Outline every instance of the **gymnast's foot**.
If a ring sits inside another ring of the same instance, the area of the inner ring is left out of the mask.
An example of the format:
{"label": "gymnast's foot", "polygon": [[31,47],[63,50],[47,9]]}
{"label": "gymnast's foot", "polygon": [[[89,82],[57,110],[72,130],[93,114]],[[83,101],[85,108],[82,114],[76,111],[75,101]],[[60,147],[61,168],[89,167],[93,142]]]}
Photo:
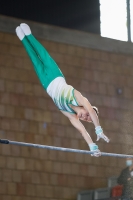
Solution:
{"label": "gymnast's foot", "polygon": [[31,29],[30,28],[27,24],[23,23],[21,23],[20,26],[25,35],[30,35],[31,33]]}
{"label": "gymnast's foot", "polygon": [[26,36],[25,35],[21,28],[19,27],[21,26],[18,26],[15,31],[16,31],[16,33],[17,35],[20,40],[24,40],[22,39]]}

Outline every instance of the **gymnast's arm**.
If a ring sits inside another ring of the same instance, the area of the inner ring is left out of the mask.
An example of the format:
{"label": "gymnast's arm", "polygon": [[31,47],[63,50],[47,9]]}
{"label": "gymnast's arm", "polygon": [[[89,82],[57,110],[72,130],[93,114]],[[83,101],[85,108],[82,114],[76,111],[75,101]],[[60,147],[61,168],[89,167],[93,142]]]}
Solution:
{"label": "gymnast's arm", "polygon": [[77,101],[79,105],[80,106],[84,107],[87,112],[88,110],[88,112],[90,116],[92,121],[93,121],[95,128],[95,132],[97,135],[97,141],[101,138],[105,140],[107,142],[109,142],[109,138],[104,134],[99,122],[98,116],[88,100],[84,97],[82,95],[79,91],[75,90],[74,89],[74,94]]}
{"label": "gymnast's arm", "polygon": [[101,154],[100,150],[99,150],[97,145],[94,143],[93,142],[90,136],[83,125],[78,118],[76,114],[72,114],[64,111],[61,111],[64,115],[68,117],[73,126],[81,133],[88,145],[90,149],[90,151],[93,151],[93,154],[90,155],[97,157],[101,156]]}
{"label": "gymnast's arm", "polygon": [[78,118],[76,114],[71,113],[63,111],[60,111],[67,117],[68,117],[72,125],[81,133],[88,145],[92,143],[93,143],[93,142],[90,136],[85,128]]}
{"label": "gymnast's arm", "polygon": [[95,111],[88,100],[83,96],[82,95],[79,91],[75,90],[74,89],[74,94],[77,101],[79,105],[79,106],[83,106],[89,113],[93,122],[95,126],[95,127],[100,126],[99,120],[97,115]]}

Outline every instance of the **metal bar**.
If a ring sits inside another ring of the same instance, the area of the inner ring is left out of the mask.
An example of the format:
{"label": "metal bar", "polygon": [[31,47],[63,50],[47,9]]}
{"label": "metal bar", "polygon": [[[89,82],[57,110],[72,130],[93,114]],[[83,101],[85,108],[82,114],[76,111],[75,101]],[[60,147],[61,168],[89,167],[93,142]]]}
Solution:
{"label": "metal bar", "polygon": [[[20,142],[7,140],[5,139],[0,139],[0,143],[3,144],[9,144],[14,145],[25,146],[37,148],[41,148],[51,150],[61,151],[68,152],[78,153],[87,154],[92,154],[95,152],[91,151],[83,150],[76,149],[66,148],[60,147],[50,146],[37,144],[29,143]],[[120,154],[112,153],[101,152],[101,155],[104,156],[116,157],[125,158],[133,158],[133,155]]]}

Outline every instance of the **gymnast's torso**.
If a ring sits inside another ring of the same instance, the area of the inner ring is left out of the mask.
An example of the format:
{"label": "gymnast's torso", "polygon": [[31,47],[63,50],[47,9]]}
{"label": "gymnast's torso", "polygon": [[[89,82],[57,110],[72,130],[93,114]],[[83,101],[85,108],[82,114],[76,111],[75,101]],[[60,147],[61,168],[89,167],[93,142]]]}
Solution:
{"label": "gymnast's torso", "polygon": [[54,79],[49,85],[46,90],[49,95],[53,100],[55,104],[58,108],[60,110],[65,111],[71,113],[75,113],[75,111],[68,105],[78,106],[78,104],[74,96],[74,88],[70,85],[68,85],[63,77],[58,77]]}

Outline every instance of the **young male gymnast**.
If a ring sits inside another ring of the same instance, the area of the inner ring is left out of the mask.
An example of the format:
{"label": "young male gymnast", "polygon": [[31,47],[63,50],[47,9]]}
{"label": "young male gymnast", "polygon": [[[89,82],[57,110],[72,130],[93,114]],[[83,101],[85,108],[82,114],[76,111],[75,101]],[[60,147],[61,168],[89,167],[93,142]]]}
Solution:
{"label": "young male gymnast", "polygon": [[95,107],[91,106],[90,102],[78,91],[72,87],[73,86],[67,84],[64,76],[59,68],[55,62],[50,56],[48,52],[46,50],[35,38],[31,32],[30,28],[27,24],[23,23],[21,24],[16,29],[16,33],[18,37],[21,41],[31,60],[35,71],[43,87],[54,102],[55,104],[58,108],[70,121],[73,126],[81,133],[88,145],[90,149],[93,153],[92,155],[97,157],[101,155],[101,153],[98,147],[92,140],[90,136],[80,120],[93,123],[95,127],[95,132],[97,136],[97,141],[101,138],[105,140],[106,142],[110,142],[107,136],[105,136],[99,122],[98,115],[98,109]]}

